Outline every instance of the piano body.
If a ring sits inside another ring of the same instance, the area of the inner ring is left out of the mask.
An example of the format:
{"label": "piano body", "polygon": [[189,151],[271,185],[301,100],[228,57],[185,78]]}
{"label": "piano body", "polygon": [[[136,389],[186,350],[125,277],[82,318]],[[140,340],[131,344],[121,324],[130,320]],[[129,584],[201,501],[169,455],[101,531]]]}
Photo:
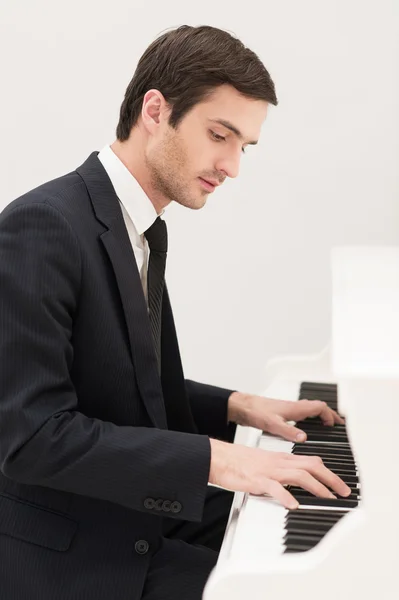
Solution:
{"label": "piano body", "polygon": [[[325,389],[327,402],[335,387],[338,391],[338,409],[345,417],[346,441],[319,441],[312,433],[305,444],[314,455],[323,452],[331,469],[349,478],[355,500],[346,504],[344,499],[325,501],[305,494],[297,511],[289,511],[269,497],[236,492],[218,561],[209,578],[204,591],[203,600],[289,600],[323,600],[375,598],[389,600],[399,598],[394,568],[399,562],[399,520],[395,509],[399,496],[398,424],[399,420],[399,247],[348,247],[332,249],[333,296],[332,343],[318,355],[276,358],[267,364],[265,396],[295,401],[315,389],[318,398]],[[235,442],[275,451],[293,452],[295,448],[292,443],[268,435],[257,429],[238,427]]]}

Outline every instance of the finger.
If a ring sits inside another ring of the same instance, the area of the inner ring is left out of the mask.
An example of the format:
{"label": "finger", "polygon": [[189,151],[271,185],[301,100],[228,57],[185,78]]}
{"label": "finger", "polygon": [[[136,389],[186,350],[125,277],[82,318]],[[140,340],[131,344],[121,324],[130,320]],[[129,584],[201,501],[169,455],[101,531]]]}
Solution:
{"label": "finger", "polygon": [[267,478],[264,484],[264,493],[269,495],[278,501],[286,508],[292,510],[298,508],[299,504],[298,502],[287,489],[276,480]]}
{"label": "finger", "polygon": [[319,416],[325,426],[329,426],[332,427],[335,423],[334,411],[325,403],[321,401],[322,407]]}
{"label": "finger", "polygon": [[316,456],[302,457],[304,456],[297,456],[297,460],[295,462],[295,467],[307,471],[315,478],[330,488],[341,496],[350,496],[351,490],[340,477],[327,468],[320,457]]}
{"label": "finger", "polygon": [[320,417],[322,420],[324,425],[329,426],[334,426],[335,424],[339,424],[344,425],[345,421],[337,412],[330,408],[326,405],[326,408],[320,413]]}
{"label": "finger", "polygon": [[304,399],[297,402],[293,403],[290,417],[288,418],[298,421],[310,417],[320,417],[324,425],[329,426],[333,426],[335,422],[336,416],[341,419],[325,402],[318,400],[310,400]]}
{"label": "finger", "polygon": [[287,423],[283,418],[279,416],[274,417],[269,419],[268,428],[268,432],[274,435],[277,435],[289,441],[296,442],[305,442],[307,437],[305,432],[298,428],[294,426]]}
{"label": "finger", "polygon": [[344,425],[346,422],[344,418],[336,412],[337,411],[332,410],[334,417],[335,424],[339,424]]}
{"label": "finger", "polygon": [[308,491],[316,496],[324,498],[335,499],[336,497],[324,484],[319,481],[308,472],[305,469],[287,469],[281,470],[278,479],[279,483],[298,486]]}

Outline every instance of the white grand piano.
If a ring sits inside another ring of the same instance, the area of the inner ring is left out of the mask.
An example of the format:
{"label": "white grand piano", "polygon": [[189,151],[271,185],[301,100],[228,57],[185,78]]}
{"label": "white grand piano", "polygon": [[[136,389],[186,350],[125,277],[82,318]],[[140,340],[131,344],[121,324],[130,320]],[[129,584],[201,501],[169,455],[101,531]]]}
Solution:
{"label": "white grand piano", "polygon": [[[346,417],[345,438],[318,440],[318,434],[308,436],[306,445],[313,454],[321,452],[332,469],[347,477],[353,490],[352,502],[327,505],[309,494],[302,497],[298,511],[289,511],[270,498],[236,492],[218,561],[207,582],[203,596],[204,600],[351,600],[364,599],[393,600],[399,598],[395,568],[399,567],[399,455],[398,449],[399,411],[399,247],[348,247],[332,249],[333,298],[332,341],[319,355],[276,358],[267,365],[265,396],[295,401],[314,392],[318,398],[324,393],[328,402],[337,391],[339,412]],[[277,439],[255,429],[239,427],[235,442],[276,451],[301,452],[292,443]]]}

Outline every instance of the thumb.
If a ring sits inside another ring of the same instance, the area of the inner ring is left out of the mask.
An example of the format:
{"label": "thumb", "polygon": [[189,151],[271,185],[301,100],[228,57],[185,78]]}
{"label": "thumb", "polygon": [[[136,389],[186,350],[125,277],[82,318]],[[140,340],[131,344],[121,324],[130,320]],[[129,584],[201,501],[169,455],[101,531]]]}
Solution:
{"label": "thumb", "polygon": [[305,432],[298,428],[288,423],[281,417],[276,415],[274,418],[269,420],[269,425],[268,430],[271,434],[279,436],[289,441],[296,442],[305,442],[307,437]]}

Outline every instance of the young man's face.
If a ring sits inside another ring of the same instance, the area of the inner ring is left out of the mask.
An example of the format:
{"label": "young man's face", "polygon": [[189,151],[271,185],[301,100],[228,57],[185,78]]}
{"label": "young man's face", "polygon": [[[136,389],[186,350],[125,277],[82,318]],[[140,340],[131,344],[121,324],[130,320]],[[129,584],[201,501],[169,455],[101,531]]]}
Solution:
{"label": "young man's face", "polygon": [[[241,158],[247,145],[259,139],[261,127],[266,117],[268,104],[264,101],[245,98],[231,86],[223,85],[215,90],[209,99],[198,104],[186,114],[175,130],[169,126],[165,118],[161,124],[147,149],[146,160],[152,187],[168,201],[174,201],[189,208],[198,209],[204,206],[208,196],[215,188],[204,182],[204,179],[220,185],[228,177],[234,177],[238,175]],[[237,130],[232,132],[229,126]]]}

